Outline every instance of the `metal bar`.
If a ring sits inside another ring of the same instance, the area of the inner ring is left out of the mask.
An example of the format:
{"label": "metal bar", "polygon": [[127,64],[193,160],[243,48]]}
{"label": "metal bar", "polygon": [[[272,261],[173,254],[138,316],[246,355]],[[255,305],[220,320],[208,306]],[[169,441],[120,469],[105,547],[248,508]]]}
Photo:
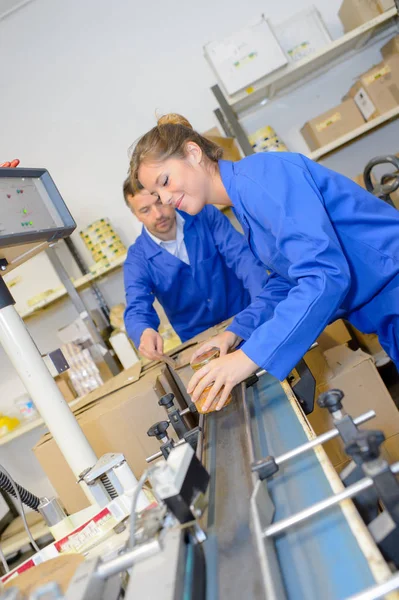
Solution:
{"label": "metal bar", "polygon": [[255,460],[255,456],[254,443],[252,435],[251,426],[251,418],[246,398],[246,388],[245,383],[242,383],[241,386],[242,399],[242,403],[244,415],[244,420],[247,439],[248,443],[248,447],[250,463],[251,465]]}
{"label": "metal bar", "polygon": [[[162,452],[160,451],[146,458],[146,462],[148,463],[153,461],[154,460],[163,456]],[[186,443],[186,440],[182,439],[173,445],[176,447]]]}
{"label": "metal bar", "polygon": [[205,432],[204,433],[205,421],[205,416],[204,414],[200,414],[199,421],[199,430],[197,446],[196,455],[199,461],[202,463],[204,446]]}
{"label": "metal bar", "polygon": [[[317,514],[321,513],[325,510],[338,504],[344,500],[352,498],[365,490],[373,486],[373,479],[369,477],[365,478],[348,487],[343,491],[317,503],[291,516],[274,523],[264,530],[263,537],[272,537],[277,535]],[[390,466],[392,473],[396,474],[399,473],[399,461]]]}
{"label": "metal bar", "polygon": [[[110,309],[104,297],[102,292],[99,287],[95,282],[89,282],[89,286],[99,305],[102,313],[106,321],[107,325],[110,325]],[[90,272],[84,260],[80,254],[77,248],[70,237],[64,239],[65,244],[80,270],[84,275]]]}
{"label": "metal bar", "polygon": [[399,587],[399,573],[390,578],[386,581],[380,584],[377,584],[360,593],[351,596],[346,600],[377,600],[384,597],[387,594],[398,589]]}
{"label": "metal bar", "polygon": [[152,540],[151,542],[142,545],[130,551],[128,551],[117,557],[107,562],[100,564],[95,574],[101,579],[106,579],[124,571],[131,567],[137,562],[145,559],[159,552],[161,548],[158,540]]}
{"label": "metal bar", "polygon": [[[305,452],[319,445],[323,444],[339,435],[339,431],[335,428],[331,430],[298,447],[283,454],[275,458],[275,464],[280,465]],[[375,410],[371,410],[353,419],[355,425],[360,425],[368,421],[376,416]]]}
{"label": "metal bar", "polygon": [[[90,445],[42,358],[24,323],[12,304],[0,309],[0,342],[39,412],[76,478],[86,469],[93,466],[97,461],[97,457]],[[92,504],[93,499],[86,485],[81,486]],[[5,284],[0,277],[0,284]]]}
{"label": "metal bar", "polygon": [[234,132],[232,131],[221,110],[219,108],[214,111],[214,113],[220,124],[226,136],[230,137],[234,137]]}
{"label": "metal bar", "polygon": [[245,156],[248,156],[255,153],[244,130],[241,125],[235,113],[225,98],[223,93],[218,85],[214,85],[211,89],[216,98],[223,113],[230,126],[231,130],[233,131],[238,142]]}
{"label": "metal bar", "polygon": [[61,281],[65,287],[68,294],[78,313],[84,322],[89,331],[94,343],[100,345],[103,349],[102,353],[104,360],[110,369],[113,375],[119,374],[120,370],[116,362],[110,353],[97,329],[95,324],[91,317],[87,308],[78,292],[74,286],[69,276],[57,254],[54,247],[51,247],[45,250],[50,261]]}

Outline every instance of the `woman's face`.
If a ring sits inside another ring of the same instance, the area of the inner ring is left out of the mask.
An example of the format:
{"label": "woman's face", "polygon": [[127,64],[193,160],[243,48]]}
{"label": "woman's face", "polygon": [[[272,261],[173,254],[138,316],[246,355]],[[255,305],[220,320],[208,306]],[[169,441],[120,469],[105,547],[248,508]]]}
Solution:
{"label": "woman's face", "polygon": [[151,193],[159,196],[163,204],[168,204],[192,215],[198,214],[209,201],[211,196],[212,178],[201,162],[202,152],[196,144],[188,144],[187,149],[187,158],[172,158],[157,162],[144,162],[140,165],[138,176],[140,183]]}

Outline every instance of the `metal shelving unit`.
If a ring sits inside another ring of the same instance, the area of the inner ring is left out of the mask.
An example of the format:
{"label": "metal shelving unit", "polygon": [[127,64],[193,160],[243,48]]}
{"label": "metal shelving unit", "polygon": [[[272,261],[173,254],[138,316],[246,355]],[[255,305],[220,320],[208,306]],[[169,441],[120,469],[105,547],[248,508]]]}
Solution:
{"label": "metal shelving unit", "polygon": [[[322,49],[308,57],[294,63],[290,63],[284,67],[254,82],[248,87],[231,96],[224,93],[221,86],[216,85],[211,88],[221,108],[216,110],[215,114],[225,133],[236,138],[244,154],[248,155],[254,152],[239,119],[270,104],[273,100],[312,80],[341,62],[348,59],[355,53],[361,51],[370,40],[387,31],[396,27],[399,8],[399,0],[396,0],[397,7],[389,10],[327,45]],[[399,116],[399,108],[369,122],[330,144],[307,155],[316,161],[322,156],[334,151],[371,130]]]}
{"label": "metal shelving unit", "polygon": [[[98,267],[97,273],[89,273],[73,281],[73,285],[76,290],[81,290],[89,286],[93,282],[122,267],[124,262],[126,259],[126,255],[117,258],[111,262],[109,266],[104,266]],[[68,293],[64,285],[58,289],[31,308],[20,312],[21,318],[26,318],[38,312],[42,309],[52,304],[58,300],[67,296]]]}

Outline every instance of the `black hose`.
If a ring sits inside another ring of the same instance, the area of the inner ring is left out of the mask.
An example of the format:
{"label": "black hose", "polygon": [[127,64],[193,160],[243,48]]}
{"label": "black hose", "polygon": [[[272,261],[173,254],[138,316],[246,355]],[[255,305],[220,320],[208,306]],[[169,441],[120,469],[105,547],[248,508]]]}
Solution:
{"label": "black hose", "polygon": [[[38,508],[40,503],[40,499],[18,484],[16,482],[16,486],[19,492],[22,501],[25,505],[39,513]],[[9,478],[0,470],[0,488],[10,494],[16,498],[17,497]]]}

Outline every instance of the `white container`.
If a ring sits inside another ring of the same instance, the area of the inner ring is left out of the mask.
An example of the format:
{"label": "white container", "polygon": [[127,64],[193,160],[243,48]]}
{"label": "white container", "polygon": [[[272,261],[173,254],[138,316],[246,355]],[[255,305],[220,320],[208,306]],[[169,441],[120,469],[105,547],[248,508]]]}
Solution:
{"label": "white container", "polygon": [[273,26],[275,34],[289,61],[296,62],[311,55],[333,41],[319,13],[315,7],[311,6],[310,8],[302,11],[295,14],[285,21]]}
{"label": "white container", "polygon": [[248,87],[261,78],[289,63],[275,36],[271,26],[267,20],[263,18],[261,20],[236,33],[218,42],[212,42],[204,46],[204,52],[206,57],[228,95],[232,95],[238,91]]}
{"label": "white container", "polygon": [[38,417],[38,413],[34,404],[32,400],[28,394],[25,394],[14,400],[14,404],[18,410],[19,415],[22,420],[27,420]]}

